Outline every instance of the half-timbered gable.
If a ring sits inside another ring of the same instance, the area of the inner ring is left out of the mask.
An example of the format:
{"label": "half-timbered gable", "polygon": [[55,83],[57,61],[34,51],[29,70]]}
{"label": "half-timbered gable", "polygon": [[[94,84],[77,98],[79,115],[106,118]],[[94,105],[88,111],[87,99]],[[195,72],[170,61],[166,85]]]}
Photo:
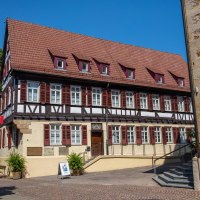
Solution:
{"label": "half-timbered gable", "polygon": [[100,155],[156,156],[164,154],[184,144],[189,140],[187,132],[191,132],[194,123],[187,65],[183,59],[178,55],[143,48],[90,37],[31,24],[19,21],[8,19],[6,25],[2,71],[1,75],[2,87],[0,102],[1,115],[4,119],[0,129],[0,156],[6,156],[11,150],[16,149],[28,158],[29,162],[34,165],[37,156],[55,164],[68,154],[72,152],[82,153],[86,159]]}

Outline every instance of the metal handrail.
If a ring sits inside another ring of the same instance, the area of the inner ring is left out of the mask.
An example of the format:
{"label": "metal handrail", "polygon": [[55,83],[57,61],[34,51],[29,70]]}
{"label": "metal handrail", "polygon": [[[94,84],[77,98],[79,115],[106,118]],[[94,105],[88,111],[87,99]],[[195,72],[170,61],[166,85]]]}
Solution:
{"label": "metal handrail", "polygon": [[156,161],[167,156],[168,155],[173,153],[181,149],[187,147],[185,146],[189,146],[192,144],[189,143],[179,148],[164,155],[158,158],[155,159],[155,161],[152,155],[152,166],[154,169],[154,174],[156,174]]}

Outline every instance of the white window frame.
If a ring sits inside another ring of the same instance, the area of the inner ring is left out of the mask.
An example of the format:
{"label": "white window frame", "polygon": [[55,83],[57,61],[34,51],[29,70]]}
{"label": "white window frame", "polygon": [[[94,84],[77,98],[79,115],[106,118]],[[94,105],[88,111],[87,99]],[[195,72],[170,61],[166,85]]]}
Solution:
{"label": "white window frame", "polygon": [[158,94],[153,94],[152,97],[153,110],[160,110],[160,98]]}
{"label": "white window frame", "polygon": [[168,144],[173,143],[173,135],[172,128],[170,127],[166,127],[166,135],[167,143],[170,143]]}
{"label": "white window frame", "polygon": [[165,111],[171,111],[172,110],[171,101],[171,97],[169,96],[164,96],[164,103]]}
{"label": "white window frame", "polygon": [[[64,69],[64,63],[63,59],[59,59],[58,57],[57,61],[57,65],[56,68],[59,69]],[[62,62],[62,66],[60,68],[58,65],[59,62]]]}
{"label": "white window frame", "polygon": [[180,127],[182,128],[179,128],[180,136],[180,143],[182,144],[186,144],[187,142],[187,138],[186,129],[184,127]]}
{"label": "white window frame", "polygon": [[85,73],[89,72],[89,63],[84,61],[80,61],[82,62],[82,71],[81,72]]}
{"label": "white window frame", "polygon": [[95,106],[102,106],[102,89],[100,88],[93,87],[92,90],[92,105]]}
{"label": "white window frame", "polygon": [[156,82],[159,84],[163,84],[164,82],[164,77],[161,75],[159,75],[159,80]]}
{"label": "white window frame", "polygon": [[184,79],[182,78],[178,78],[178,85],[179,87],[183,87],[184,85]]}
{"label": "white window frame", "polygon": [[[62,94],[62,85],[60,84],[51,83],[50,86],[50,103],[53,104],[61,104]],[[52,94],[53,90],[55,93],[55,102],[53,102],[52,98]],[[52,89],[52,86],[56,87],[54,88],[56,89]],[[60,87],[60,89],[55,88],[57,87]],[[57,92],[59,92],[59,95],[57,95]],[[59,101],[57,101],[58,98]]]}
{"label": "white window frame", "polygon": [[[81,125],[76,125],[74,124],[70,126],[71,136],[71,144],[74,145],[81,145],[82,143],[82,132]],[[80,139],[79,143],[78,141],[77,137],[78,138]],[[79,134],[79,138],[78,136]]]}
{"label": "white window frame", "polygon": [[[27,81],[27,102],[33,102],[38,103],[39,102],[40,94],[40,82],[36,81]],[[34,90],[38,91],[37,92],[37,98],[38,99],[34,100],[34,95],[33,97],[34,93]],[[29,99],[29,90],[31,90],[31,99]],[[30,87],[29,84],[33,84],[33,85],[37,84],[37,87],[35,86]]]}
{"label": "white window frame", "polygon": [[141,129],[142,143],[143,144],[149,144],[149,128],[146,126],[142,126]]}
{"label": "white window frame", "polygon": [[[70,90],[71,104],[72,105],[81,105],[82,100],[81,96],[82,92],[81,90],[81,86],[78,86],[72,85]],[[76,91],[77,88],[79,91]],[[73,92],[74,94],[74,99],[73,96]],[[72,90],[75,89],[75,91]]]}
{"label": "white window frame", "polygon": [[133,70],[129,69],[126,69],[127,78],[129,79],[133,79],[134,78],[134,74]]}
{"label": "white window frame", "polygon": [[121,142],[121,135],[120,126],[116,125],[114,126],[112,126],[112,144],[120,144]]}
{"label": "white window frame", "polygon": [[[62,137],[61,124],[50,124],[50,145],[62,145]],[[59,135],[59,137],[56,136]],[[57,128],[58,126],[58,130]]]}
{"label": "white window frame", "polygon": [[178,111],[180,112],[184,112],[185,111],[185,107],[184,98],[182,96],[178,96],[177,98],[178,106]]}
{"label": "white window frame", "polygon": [[140,93],[140,108],[143,109],[148,109],[148,100],[147,93]]}
{"label": "white window frame", "polygon": [[[100,74],[104,75],[108,75],[108,66],[106,65],[101,65],[101,71],[102,73]],[[104,68],[105,70],[106,71],[103,70]]]}
{"label": "white window frame", "polygon": [[130,91],[126,91],[126,108],[133,108],[134,110],[135,106],[134,107],[135,104],[134,97],[134,93]]}
{"label": "white window frame", "polygon": [[134,144],[136,140],[135,126],[127,126],[127,136],[128,144]]}
{"label": "white window frame", "polygon": [[162,139],[161,128],[159,127],[154,127],[154,133],[155,139],[155,143],[162,143]]}
{"label": "white window frame", "polygon": [[120,91],[118,90],[111,90],[111,95],[112,107],[117,107],[118,109],[121,105],[121,100]]}

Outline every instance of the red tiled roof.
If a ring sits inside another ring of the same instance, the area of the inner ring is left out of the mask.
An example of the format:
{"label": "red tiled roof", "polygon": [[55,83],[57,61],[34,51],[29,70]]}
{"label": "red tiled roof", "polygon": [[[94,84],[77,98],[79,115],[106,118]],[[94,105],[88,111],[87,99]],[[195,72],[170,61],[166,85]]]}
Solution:
{"label": "red tiled roof", "polygon": [[63,52],[59,50],[51,49],[49,49],[49,50],[53,56],[59,56],[57,57],[67,58],[67,55]]}
{"label": "red tiled roof", "polygon": [[109,64],[109,62],[101,58],[94,58],[94,60],[95,60],[99,63],[105,64]]}
{"label": "red tiled roof", "polygon": [[80,60],[90,61],[90,58],[84,55],[85,54],[77,53],[73,53],[74,56]]}
{"label": "red tiled roof", "polygon": [[[189,78],[187,64],[179,55],[167,53],[135,46],[104,40],[55,29],[32,24],[10,19],[7,20],[10,45],[11,66],[16,70],[19,70],[49,74],[53,74],[66,77],[88,79],[97,81],[118,83],[130,85],[136,85],[159,88],[163,88],[182,91],[190,91],[189,84]],[[52,60],[50,55],[48,49],[52,49],[63,52],[67,57],[67,70],[62,71],[54,69]],[[91,73],[80,73],[73,55],[75,52],[80,52],[91,61]],[[100,75],[96,62],[94,62],[93,58],[101,58],[110,63],[110,76],[104,76]],[[154,80],[146,69],[147,66],[155,68],[155,70],[162,71],[165,76],[165,84],[156,84]],[[120,63],[131,63],[135,70],[135,80],[127,80],[119,64]],[[180,88],[172,76],[168,71],[172,70],[183,75],[185,79],[185,87]]]}
{"label": "red tiled roof", "polygon": [[157,74],[164,74],[160,69],[151,67],[147,67],[147,69],[148,69],[154,73]]}

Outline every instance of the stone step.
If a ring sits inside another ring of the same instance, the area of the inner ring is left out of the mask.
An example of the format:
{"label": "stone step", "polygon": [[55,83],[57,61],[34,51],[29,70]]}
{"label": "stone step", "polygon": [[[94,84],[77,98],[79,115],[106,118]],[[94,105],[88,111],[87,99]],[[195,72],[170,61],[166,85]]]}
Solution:
{"label": "stone step", "polygon": [[166,174],[160,174],[162,175],[158,175],[158,178],[162,180],[167,183],[172,184],[178,184],[185,185],[183,184],[188,185],[192,185],[192,181],[191,181],[187,179],[173,179],[167,176],[164,175]]}
{"label": "stone step", "polygon": [[168,177],[172,179],[176,179],[174,180],[180,179],[180,180],[184,179],[192,181],[193,180],[193,176],[189,175],[191,176],[178,175],[170,172],[164,172],[163,174]]}
{"label": "stone step", "polygon": [[176,170],[177,169],[183,172],[192,172],[192,168],[191,167],[183,166],[176,166]]}
{"label": "stone step", "polygon": [[190,162],[186,163],[181,164],[185,167],[189,167],[192,168],[192,163]]}
{"label": "stone step", "polygon": [[193,172],[191,171],[178,171],[180,170],[173,168],[175,169],[169,169],[169,173],[170,172],[177,175],[182,176],[193,176]]}
{"label": "stone step", "polygon": [[152,178],[152,179],[160,185],[164,187],[171,187],[182,188],[193,189],[193,186],[191,185],[182,184],[178,183],[180,184],[171,183],[167,183],[161,179],[157,176]]}

